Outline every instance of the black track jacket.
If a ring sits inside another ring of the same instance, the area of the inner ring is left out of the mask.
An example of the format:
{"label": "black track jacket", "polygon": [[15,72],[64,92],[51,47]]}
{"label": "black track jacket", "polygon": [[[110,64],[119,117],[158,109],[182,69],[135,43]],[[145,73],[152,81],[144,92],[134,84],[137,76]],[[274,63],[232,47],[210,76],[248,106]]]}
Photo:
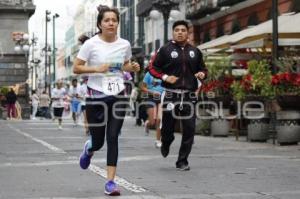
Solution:
{"label": "black track jacket", "polygon": [[162,79],[163,74],[173,75],[179,78],[175,84],[170,84],[163,81],[162,86],[166,88],[173,89],[180,89],[194,91],[197,89],[198,85],[197,79],[194,75],[198,72],[203,71],[206,75],[207,71],[205,65],[203,61],[202,54],[199,49],[189,44],[184,45],[186,46],[181,46],[174,41],[170,41],[160,48],[152,61],[150,61],[149,67],[149,71],[151,75],[157,78]]}

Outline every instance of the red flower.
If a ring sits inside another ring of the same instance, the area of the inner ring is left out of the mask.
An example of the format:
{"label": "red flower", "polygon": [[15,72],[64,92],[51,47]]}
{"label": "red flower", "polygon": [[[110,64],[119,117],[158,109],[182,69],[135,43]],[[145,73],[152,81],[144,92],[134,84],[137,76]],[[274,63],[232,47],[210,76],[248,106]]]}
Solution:
{"label": "red flower", "polygon": [[272,77],[272,85],[276,85],[280,83],[280,76],[279,75],[275,75],[273,76]]}
{"label": "red flower", "polygon": [[300,74],[296,73],[292,73],[286,72],[284,73],[280,73],[272,76],[272,85],[279,89],[283,92],[285,91],[290,92],[297,92],[298,89],[299,91],[300,81]]}
{"label": "red flower", "polygon": [[233,77],[229,76],[228,77],[224,77],[224,79],[222,80],[214,80],[207,82],[206,83],[202,85],[201,90],[202,92],[206,93],[211,91],[215,91],[219,90],[221,92],[225,91],[225,92],[229,90],[232,83],[233,83],[234,79]]}

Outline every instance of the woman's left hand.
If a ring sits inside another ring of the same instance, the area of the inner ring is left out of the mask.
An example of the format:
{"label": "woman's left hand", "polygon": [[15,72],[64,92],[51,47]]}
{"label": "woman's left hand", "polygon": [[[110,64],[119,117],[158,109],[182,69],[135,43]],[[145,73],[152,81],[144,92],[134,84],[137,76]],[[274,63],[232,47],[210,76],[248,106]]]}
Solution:
{"label": "woman's left hand", "polygon": [[136,72],[140,71],[140,65],[136,62],[133,61],[129,64],[131,64],[131,68],[133,72]]}

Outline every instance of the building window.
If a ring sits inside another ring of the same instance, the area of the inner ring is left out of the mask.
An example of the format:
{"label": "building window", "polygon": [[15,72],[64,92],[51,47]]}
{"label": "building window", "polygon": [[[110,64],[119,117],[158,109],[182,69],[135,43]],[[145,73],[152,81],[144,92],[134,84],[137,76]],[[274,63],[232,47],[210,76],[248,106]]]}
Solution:
{"label": "building window", "polygon": [[256,13],[252,13],[249,17],[248,20],[248,24],[247,22],[248,26],[253,26],[259,24],[259,20]]}
{"label": "building window", "polygon": [[203,43],[207,42],[211,40],[209,31],[208,31],[204,33]]}
{"label": "building window", "polygon": [[232,24],[232,30],[231,34],[238,32],[241,30],[241,27],[239,22],[238,19],[235,19]]}
{"label": "building window", "polygon": [[216,37],[220,37],[224,35],[224,26],[220,24],[218,24],[217,27],[217,32]]}
{"label": "building window", "polygon": [[271,7],[268,11],[267,17],[267,21],[268,20],[272,19],[272,9]]}
{"label": "building window", "polygon": [[291,5],[289,10],[291,11],[289,12],[298,12],[296,13],[300,12],[300,1],[298,0],[293,0],[293,1]]}
{"label": "building window", "polygon": [[153,49],[153,45],[152,42],[149,42],[148,45],[148,52],[150,56],[150,52],[151,53]]}
{"label": "building window", "polygon": [[160,40],[158,39],[156,40],[155,41],[155,51],[157,51],[160,47]]}

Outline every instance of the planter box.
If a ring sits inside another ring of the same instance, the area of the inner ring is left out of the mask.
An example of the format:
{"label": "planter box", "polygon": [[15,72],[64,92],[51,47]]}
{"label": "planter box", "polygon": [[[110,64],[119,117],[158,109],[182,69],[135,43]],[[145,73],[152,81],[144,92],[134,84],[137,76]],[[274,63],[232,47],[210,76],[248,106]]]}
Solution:
{"label": "planter box", "polygon": [[195,134],[207,136],[211,135],[210,134],[210,125],[211,121],[209,120],[200,119],[196,119],[196,125]]}
{"label": "planter box", "polygon": [[248,125],[248,139],[249,141],[253,141],[266,142],[268,140],[269,136],[268,129],[269,131],[269,124],[262,122],[253,122]]}
{"label": "planter box", "polygon": [[280,145],[293,144],[298,144],[298,143],[300,140],[300,126],[296,124],[281,124],[276,126],[277,136],[277,141]]}
{"label": "planter box", "polygon": [[211,135],[214,136],[218,136],[227,137],[229,133],[230,124],[229,121],[221,119],[217,119],[219,120],[213,120],[211,123]]}
{"label": "planter box", "polygon": [[277,101],[282,110],[300,110],[300,96],[298,95],[287,95],[283,96],[279,96],[277,97]]}
{"label": "planter box", "polygon": [[280,111],[276,112],[276,119],[279,120],[296,120],[300,119],[300,111],[288,110],[284,111]]}

